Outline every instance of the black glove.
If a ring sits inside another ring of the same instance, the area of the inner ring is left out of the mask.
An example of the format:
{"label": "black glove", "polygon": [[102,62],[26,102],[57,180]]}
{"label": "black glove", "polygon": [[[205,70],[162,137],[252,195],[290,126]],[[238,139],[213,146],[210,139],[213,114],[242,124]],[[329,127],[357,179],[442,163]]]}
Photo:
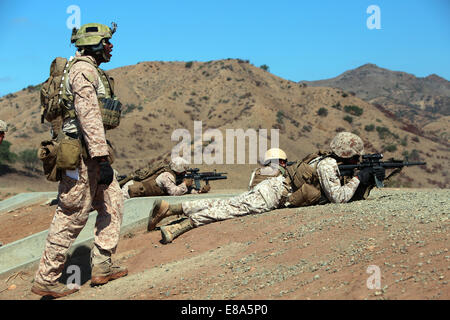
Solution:
{"label": "black glove", "polygon": [[110,161],[100,161],[99,163],[100,173],[100,177],[98,181],[98,184],[101,185],[110,185],[113,180],[114,176],[114,172],[109,162]]}
{"label": "black glove", "polygon": [[365,185],[369,185],[374,183],[373,175],[373,171],[371,167],[367,167],[360,170],[357,176],[360,181],[360,184]]}
{"label": "black glove", "polygon": [[381,167],[374,167],[373,169],[373,173],[375,176],[379,181],[383,181],[385,178],[385,168]]}

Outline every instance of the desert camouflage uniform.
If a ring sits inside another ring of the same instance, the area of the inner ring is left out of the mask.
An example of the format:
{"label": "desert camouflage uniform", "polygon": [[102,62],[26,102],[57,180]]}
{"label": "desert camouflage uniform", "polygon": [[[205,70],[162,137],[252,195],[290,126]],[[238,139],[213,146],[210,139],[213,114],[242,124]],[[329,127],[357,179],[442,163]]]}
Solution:
{"label": "desert camouflage uniform", "polygon": [[224,220],[246,215],[251,214],[257,214],[273,210],[284,206],[287,198],[292,191],[285,177],[279,176],[263,181],[250,190],[240,195],[227,199],[209,199],[190,201],[182,203],[183,213],[191,219],[196,227],[216,221]]}
{"label": "desert camouflage uniform", "polygon": [[278,165],[266,165],[268,166],[261,167],[254,170],[252,172],[249,183],[248,187],[249,191],[256,183],[255,178],[259,180],[263,178],[264,177],[270,178],[271,177],[275,177],[283,173],[281,173],[279,168]]}
{"label": "desert camouflage uniform", "polygon": [[[123,199],[120,187],[116,179],[108,186],[96,184],[99,178],[99,166],[96,160],[82,158],[78,171],[78,181],[63,173],[58,190],[58,205],[50,227],[44,251],[35,279],[39,283],[47,284],[54,283],[61,275],[68,250],[86,224],[92,207],[98,212],[95,228],[93,259],[99,263],[115,252],[119,239],[123,210]],[[100,82],[96,69],[87,62],[79,61],[73,65],[69,73],[70,83],[74,97],[75,110],[80,124],[79,128],[84,138],[88,152],[91,158],[109,155],[102,118],[97,99],[97,92]],[[69,120],[64,123],[63,131],[68,132],[73,130],[74,122]]]}
{"label": "desert camouflage uniform", "polygon": [[317,172],[322,190],[330,202],[335,203],[345,203],[349,201],[355,193],[359,185],[360,180],[356,177],[354,177],[348,182],[344,185],[341,185],[341,182],[339,172],[338,165],[335,159],[328,157],[321,159],[319,156],[308,164],[313,165],[320,160],[320,161],[317,165]]}
{"label": "desert camouflage uniform", "polygon": [[[174,196],[178,196],[189,193],[189,191],[184,182],[178,185],[176,183],[176,178],[172,173],[168,172],[162,172],[156,179],[156,183],[161,189],[165,191],[167,195]],[[125,184],[122,188],[122,192],[125,199],[129,199],[130,197],[128,190],[129,186],[133,184],[133,179]],[[193,188],[190,193],[193,194],[199,193]]]}

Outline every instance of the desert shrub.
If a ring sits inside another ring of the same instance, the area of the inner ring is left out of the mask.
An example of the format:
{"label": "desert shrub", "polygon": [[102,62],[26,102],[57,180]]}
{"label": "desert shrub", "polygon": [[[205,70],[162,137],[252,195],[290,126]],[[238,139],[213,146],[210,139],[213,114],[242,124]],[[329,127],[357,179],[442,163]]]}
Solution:
{"label": "desert shrub", "polygon": [[373,124],[369,124],[371,125],[366,125],[364,129],[369,132],[374,131],[375,127]]}
{"label": "desert shrub", "polygon": [[407,146],[407,138],[409,137],[405,136],[404,138],[400,140],[400,144],[403,146]]}
{"label": "desert shrub", "polygon": [[35,170],[37,166],[40,161],[38,157],[37,156],[37,149],[25,149],[18,154],[18,158],[19,162],[23,163],[24,167],[33,171]]}
{"label": "desert shrub", "polygon": [[14,153],[10,151],[10,149],[11,143],[8,141],[3,141],[1,145],[0,143],[0,164],[10,163],[14,163],[17,157],[18,156]]}
{"label": "desert shrub", "polygon": [[342,119],[344,120],[351,124],[353,121],[353,117],[349,116],[346,116]]}
{"label": "desert shrub", "polygon": [[357,116],[359,116],[363,114],[363,109],[355,105],[346,105],[348,106],[344,106],[344,111],[350,114]]}
{"label": "desert shrub", "polygon": [[312,129],[313,128],[309,125],[304,125],[306,126],[303,126],[302,130],[306,132],[310,132]]}
{"label": "desert shrub", "polygon": [[377,133],[378,131],[379,138],[383,140],[384,139],[389,135],[390,135],[390,131],[387,127],[383,127],[377,126],[376,129]]}
{"label": "desert shrub", "polygon": [[401,154],[410,161],[421,161],[419,151],[415,149],[414,149],[410,152],[409,152],[406,150]]}
{"label": "desert shrub", "polygon": [[344,97],[344,98],[348,96],[348,94],[344,92],[342,93],[342,97]]}
{"label": "desert shrub", "polygon": [[124,109],[122,111],[122,116],[126,115],[125,114],[133,112],[136,108],[137,109],[140,111],[144,110],[143,109],[143,107],[139,105],[139,106],[132,104],[126,104]]}
{"label": "desert shrub", "polygon": [[268,66],[265,64],[264,64],[260,66],[260,68],[266,71],[269,71],[269,66]]}
{"label": "desert shrub", "polygon": [[322,117],[326,117],[328,115],[328,111],[327,109],[322,107],[323,108],[320,108],[317,112],[318,115]]}
{"label": "desert shrub", "polygon": [[395,139],[399,139],[399,136],[396,134],[390,131],[387,127],[383,127],[377,126],[376,129],[379,135],[379,138],[383,140],[384,139],[385,139],[389,136],[391,136],[395,138]]}
{"label": "desert shrub", "polygon": [[384,146],[384,150],[388,151],[389,152],[393,152],[397,150],[397,146],[394,144],[389,144],[391,145]]}
{"label": "desert shrub", "polygon": [[276,118],[278,119],[276,119],[278,123],[282,124],[283,123],[284,113],[282,111],[278,111],[276,115]]}
{"label": "desert shrub", "polygon": [[338,110],[341,110],[341,106],[340,102],[338,102],[330,107],[334,108]]}
{"label": "desert shrub", "polygon": [[185,68],[191,68],[193,64],[193,62],[191,61],[185,63]]}

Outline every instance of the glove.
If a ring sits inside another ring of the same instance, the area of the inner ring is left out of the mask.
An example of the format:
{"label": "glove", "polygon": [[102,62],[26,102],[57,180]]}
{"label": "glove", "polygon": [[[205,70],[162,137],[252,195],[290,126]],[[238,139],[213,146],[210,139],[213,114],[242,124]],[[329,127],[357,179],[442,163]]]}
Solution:
{"label": "glove", "polygon": [[207,193],[211,190],[211,186],[208,184],[206,184],[201,188],[200,193]]}
{"label": "glove", "polygon": [[374,167],[373,169],[373,173],[375,176],[379,181],[383,181],[385,178],[385,168],[381,167]]}
{"label": "glove", "polygon": [[188,179],[184,179],[184,182],[187,188],[191,187],[193,183],[193,179],[192,179],[186,178]]}
{"label": "glove", "polygon": [[113,180],[114,174],[114,172],[109,162],[110,161],[101,161],[99,162],[100,172],[100,177],[98,181],[98,184],[101,185],[110,185]]}
{"label": "glove", "polygon": [[367,167],[360,170],[357,176],[360,181],[360,184],[365,185],[369,185],[374,183],[373,174],[373,169],[369,167]]}

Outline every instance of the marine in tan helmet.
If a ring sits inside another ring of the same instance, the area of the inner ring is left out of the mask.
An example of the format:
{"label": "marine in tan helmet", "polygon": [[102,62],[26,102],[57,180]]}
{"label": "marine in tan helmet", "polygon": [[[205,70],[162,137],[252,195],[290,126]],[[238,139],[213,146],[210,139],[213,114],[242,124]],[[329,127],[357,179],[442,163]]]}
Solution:
{"label": "marine in tan helmet", "polygon": [[113,263],[112,256],[115,252],[119,241],[123,210],[123,196],[110,163],[111,159],[106,137],[106,130],[118,125],[120,111],[116,108],[119,104],[114,95],[113,82],[98,65],[110,61],[113,46],[110,40],[115,30],[115,24],[111,29],[103,24],[90,23],[73,30],[71,40],[78,50],[67,66],[67,75],[63,83],[62,103],[66,106],[62,128],[65,140],[80,140],[85,151],[70,156],[79,158],[79,163],[74,170],[63,169],[58,190],[58,204],[48,234],[43,254],[39,264],[31,291],[42,296],[63,297],[76,291],[80,288],[67,286],[59,281],[62,275],[68,251],[84,227],[93,208],[98,212],[96,219],[93,247],[91,251],[91,285],[101,285],[129,274],[128,270]]}
{"label": "marine in tan helmet", "polygon": [[271,148],[265,152],[265,154],[263,162],[263,166],[252,171],[248,187],[249,190],[264,180],[269,178],[274,177],[285,174],[285,170],[287,162],[287,158],[286,154],[282,149],[276,148]]}
{"label": "marine in tan helmet", "polygon": [[[359,200],[367,197],[369,189],[373,184],[373,173],[369,167],[362,170],[348,181],[344,181],[340,176],[338,164],[356,164],[360,162],[361,157],[364,153],[364,143],[360,137],[350,132],[341,132],[334,137],[330,144],[330,151],[326,152],[320,151],[309,155],[294,166],[288,167],[288,174],[291,178],[293,185],[294,191],[288,200],[291,206],[304,206],[330,202],[333,203],[345,203],[351,200]],[[381,172],[375,172],[381,179],[384,174],[384,168]]]}
{"label": "marine in tan helmet", "polygon": [[[152,174],[141,181],[131,180],[125,183],[122,187],[122,191],[125,199],[136,197],[151,196],[163,196],[161,195],[178,196],[189,193],[193,194],[202,193],[206,193],[210,191],[210,186],[209,184],[202,186],[200,190],[196,190],[191,187],[193,183],[193,179],[182,179],[186,171],[189,167],[189,162],[185,159],[181,157],[176,157],[170,160],[169,166],[163,166],[154,170]],[[180,176],[182,180],[178,179]]]}
{"label": "marine in tan helmet", "polygon": [[[226,199],[206,199],[191,201],[170,205],[164,201],[156,201],[150,211],[148,229],[149,231],[153,230],[162,219],[171,215],[180,215],[186,219],[181,222],[176,224],[161,227],[162,243],[170,243],[175,238],[187,231],[195,227],[214,222],[243,216],[245,215],[261,213],[284,207],[289,196],[292,191],[288,178],[283,174],[277,174],[276,176],[268,177],[264,179],[248,191],[244,193],[234,197]],[[286,154],[280,149],[271,149],[266,155],[267,165],[272,162],[276,169],[283,173],[287,162]]]}
{"label": "marine in tan helmet", "polygon": [[4,139],[5,135],[5,134],[8,130],[8,127],[6,122],[2,120],[0,120],[0,145]]}

